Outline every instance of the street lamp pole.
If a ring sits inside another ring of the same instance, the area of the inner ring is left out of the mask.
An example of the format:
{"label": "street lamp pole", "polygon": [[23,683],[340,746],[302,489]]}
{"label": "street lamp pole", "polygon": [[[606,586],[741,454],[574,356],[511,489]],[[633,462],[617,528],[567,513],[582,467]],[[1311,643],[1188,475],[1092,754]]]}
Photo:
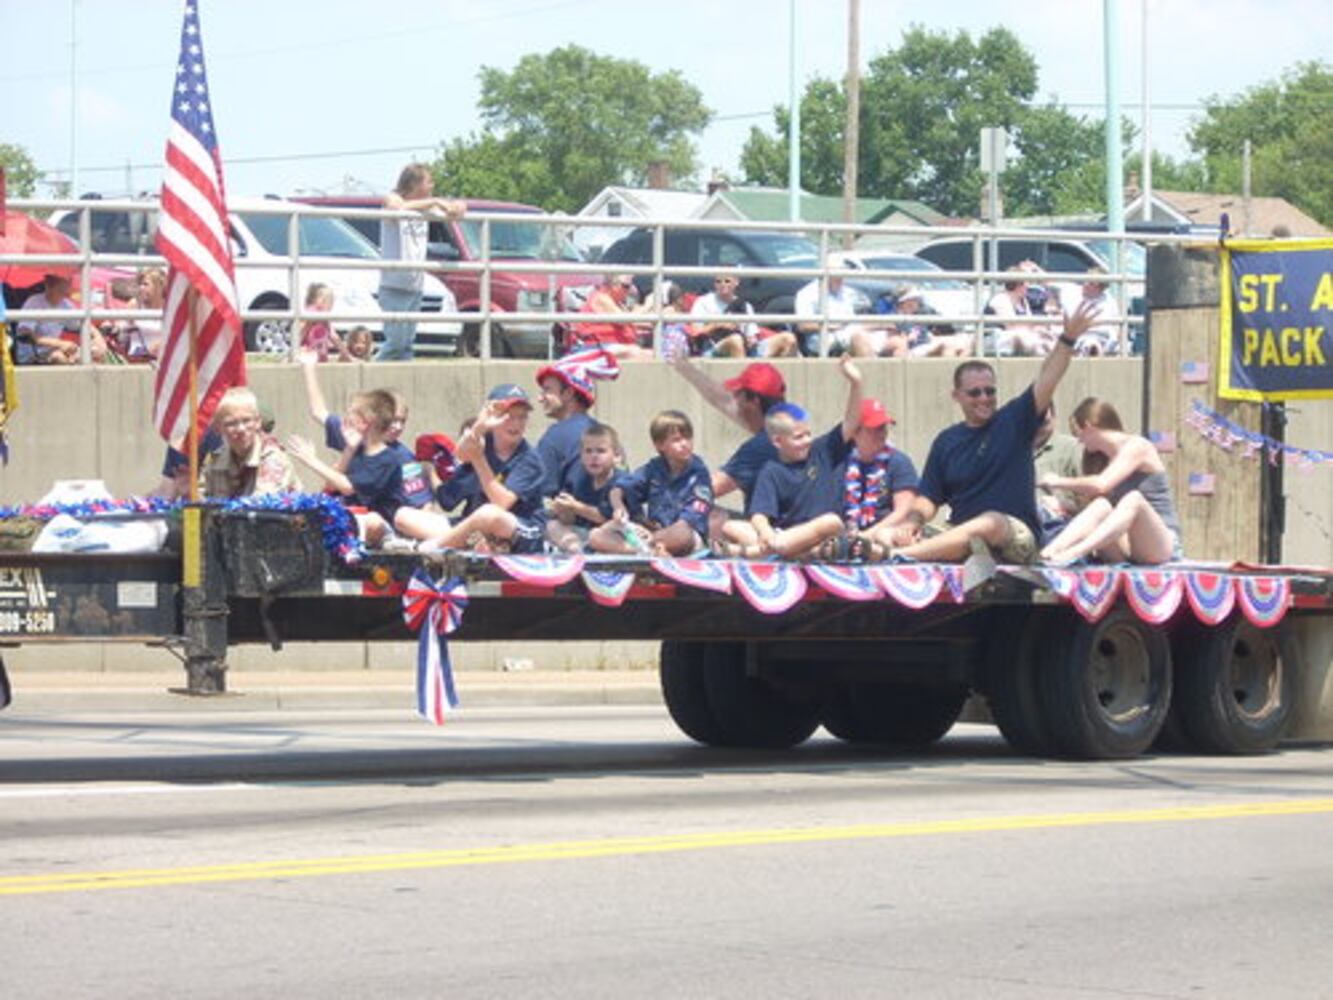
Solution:
{"label": "street lamp pole", "polygon": [[789,26],[790,30],[789,49],[789,162],[788,166],[789,206],[789,217],[792,222],[799,221],[801,216],[800,201],[800,138],[801,134],[800,111],[800,96],[798,90],[797,59],[797,0],[789,0]]}

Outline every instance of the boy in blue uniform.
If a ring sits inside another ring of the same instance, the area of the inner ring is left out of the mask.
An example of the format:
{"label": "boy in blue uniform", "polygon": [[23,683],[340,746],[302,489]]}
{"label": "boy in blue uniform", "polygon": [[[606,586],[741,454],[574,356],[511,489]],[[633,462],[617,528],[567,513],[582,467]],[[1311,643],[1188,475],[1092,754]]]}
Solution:
{"label": "boy in blue uniform", "polygon": [[524,437],[532,405],[526,392],[515,384],[501,384],[492,389],[478,418],[463,432],[457,444],[457,460],[462,463],[452,478],[435,492],[441,506],[447,510],[463,504],[463,519],[433,541],[440,548],[472,547],[480,551],[542,552],[545,548],[541,493],[546,472],[541,458]]}
{"label": "boy in blue uniform", "polygon": [[848,354],[839,359],[840,370],[848,383],[848,395],[842,423],[817,439],[813,440],[806,412],[793,404],[781,404],[770,411],[764,422],[778,454],[778,460],[767,463],[760,472],[751,499],[749,522],[731,522],[723,528],[731,544],[723,547],[725,554],[754,558],[774,554],[791,560],[815,553],[826,541],[842,538],[845,526],[841,513],[843,480],[837,473],[846,460],[861,420],[862,375]]}
{"label": "boy in blue uniform", "polygon": [[407,537],[428,541],[448,530],[448,519],[441,514],[408,506],[403,459],[387,439],[396,418],[397,404],[392,394],[381,389],[354,395],[348,409],[346,430],[352,433],[337,466],[332,466],[319,459],[311,442],[297,435],[288,438],[287,449],[292,455],[324,479],[325,484],[366,511],[356,515],[362,536],[368,545],[377,545],[385,540],[391,527]]}
{"label": "boy in blue uniform", "polygon": [[[590,536],[590,544],[596,551],[621,554],[632,554],[646,550],[656,555],[686,556],[704,549],[713,497],[710,473],[706,465],[693,451],[693,429],[689,418],[681,411],[667,410],[656,415],[650,423],[650,436],[658,455],[637,470],[623,489],[611,489],[611,500],[615,513],[613,520],[595,529]],[[643,507],[643,523],[630,524],[630,510],[635,507]]]}
{"label": "boy in blue uniform", "polygon": [[581,462],[567,474],[563,489],[548,502],[547,538],[556,549],[571,553],[581,552],[588,540],[591,530],[611,520],[615,513],[610,499],[612,489],[625,490],[630,477],[616,466],[619,444],[615,430],[607,425],[593,422],[583,433],[581,439]]}

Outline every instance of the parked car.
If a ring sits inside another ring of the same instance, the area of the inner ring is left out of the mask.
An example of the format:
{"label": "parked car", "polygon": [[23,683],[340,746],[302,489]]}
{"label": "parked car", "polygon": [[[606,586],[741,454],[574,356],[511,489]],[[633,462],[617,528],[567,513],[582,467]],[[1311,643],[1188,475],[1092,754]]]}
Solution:
{"label": "parked car", "polygon": [[[296,207],[277,199],[233,198],[228,201],[238,300],[243,311],[289,309],[290,276],[287,266],[275,258],[286,257],[291,214],[281,209]],[[337,218],[302,215],[298,228],[301,286],[316,282],[327,284],[335,291],[335,309],[375,315],[380,311],[376,300],[379,272],[375,269],[352,269],[327,266],[331,261],[348,259],[379,260],[379,251],[356,231]],[[153,243],[158,213],[154,204],[137,211],[92,208],[90,212],[91,245],[94,253],[147,254],[155,252]],[[247,321],[243,327],[247,351],[284,354],[289,350],[290,321],[269,319]],[[417,349],[421,355],[448,355],[457,353],[461,330],[460,323],[439,321],[418,324]],[[422,312],[457,311],[451,292],[445,286],[427,274]],[[52,215],[50,222],[77,241],[79,230],[79,210],[59,210]],[[335,328],[343,333],[357,325],[366,325],[378,338],[383,323],[373,319],[369,321],[335,320]]]}
{"label": "parked car", "polygon": [[[563,291],[589,285],[587,276],[545,274],[507,270],[504,265],[509,262],[545,260],[560,263],[575,263],[583,259],[570,242],[550,227],[524,217],[543,213],[539,207],[508,202],[470,199],[464,200],[468,213],[486,212],[511,217],[490,222],[490,300],[492,313],[548,311],[554,302],[564,302]],[[482,258],[481,222],[466,215],[460,221],[432,221],[428,230],[427,259],[445,265],[433,273],[452,291],[462,312],[481,312],[481,271],[450,268],[447,264],[479,262]],[[550,357],[552,324],[541,322],[507,322],[492,318],[492,354],[501,357]],[[382,208],[382,199],[370,196],[302,196],[295,200],[325,207]],[[347,215],[343,220],[378,247],[380,238],[380,219]],[[477,356],[480,346],[480,324],[463,325],[462,353]]]}
{"label": "parked car", "polygon": [[[1046,237],[1035,233],[1028,237],[998,237],[998,269],[1005,270],[1025,260],[1032,260],[1045,272],[1085,272],[1094,267],[1100,267],[1112,273],[1113,241],[1103,237],[1091,237],[1085,240]],[[974,269],[974,244],[972,236],[949,236],[935,239],[915,250],[914,255],[930,262],[947,271],[970,271]],[[1124,272],[1132,277],[1126,288],[1126,298],[1130,301],[1130,315],[1142,315],[1147,254],[1142,245],[1127,239],[1124,243]],[[983,253],[988,242],[983,240]]]}
{"label": "parked car", "polygon": [[941,316],[958,316],[971,314],[977,309],[971,287],[967,282],[948,277],[943,269],[927,260],[913,255],[880,250],[859,251],[839,251],[831,256],[843,267],[864,271],[912,271],[913,277],[906,279],[877,279],[887,282],[891,287],[888,294],[895,297],[910,286],[921,291],[923,304],[930,310]]}
{"label": "parked car", "polygon": [[[670,272],[671,267],[679,265],[721,269],[734,267],[757,268],[813,268],[820,265],[817,245],[799,233],[776,231],[704,229],[668,229],[664,239],[665,276],[691,293],[698,294],[711,290],[712,275],[684,275]],[[760,313],[793,313],[795,294],[812,278],[748,275],[740,278],[739,294]],[[601,259],[609,272],[617,264],[649,265],[653,263],[653,231],[639,227],[607,248]],[[874,289],[861,281],[847,281],[856,294],[857,312],[870,312]],[[652,277],[640,275],[634,280],[642,296],[651,291]]]}

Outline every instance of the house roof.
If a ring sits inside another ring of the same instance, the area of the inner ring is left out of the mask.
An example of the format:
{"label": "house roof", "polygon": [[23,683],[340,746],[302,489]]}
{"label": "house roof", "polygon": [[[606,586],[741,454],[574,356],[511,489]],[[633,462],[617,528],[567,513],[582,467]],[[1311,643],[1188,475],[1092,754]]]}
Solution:
{"label": "house roof", "polygon": [[[1329,236],[1331,231],[1281,197],[1254,196],[1250,197],[1248,228],[1245,219],[1245,199],[1240,194],[1220,194],[1153,190],[1153,216],[1163,213],[1180,221],[1203,227],[1216,227],[1223,212],[1227,213],[1233,233],[1237,235],[1269,236],[1277,226],[1284,226],[1292,236]],[[1141,201],[1141,197],[1126,207],[1126,216],[1133,215]]]}
{"label": "house roof", "polygon": [[[781,188],[744,188],[716,191],[698,213],[706,218],[717,207],[726,207],[735,217],[751,221],[787,221],[789,217],[789,191]],[[856,223],[874,224],[894,213],[910,218],[922,225],[940,225],[946,217],[920,202],[905,200],[860,198],[856,202]],[[836,196],[825,196],[802,192],[798,203],[802,222],[835,223],[843,221],[843,198]]]}
{"label": "house roof", "polygon": [[617,200],[632,210],[626,214],[643,218],[680,219],[696,217],[696,212],[709,197],[703,192],[619,186],[607,186],[576,214],[583,216],[605,214],[602,209],[610,201]]}

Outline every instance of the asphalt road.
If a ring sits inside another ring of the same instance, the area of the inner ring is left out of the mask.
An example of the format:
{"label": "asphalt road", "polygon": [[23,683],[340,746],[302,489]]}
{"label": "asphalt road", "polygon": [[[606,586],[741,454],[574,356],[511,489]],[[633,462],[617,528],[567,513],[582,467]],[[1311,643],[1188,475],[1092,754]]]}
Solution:
{"label": "asphalt road", "polygon": [[1299,746],[1256,758],[1157,757],[1122,763],[1044,762],[1011,756],[989,727],[962,726],[927,754],[862,753],[821,738],[792,753],[714,752],[683,743],[659,708],[472,710],[438,731],[399,713],[192,713],[112,717],[0,714],[0,910],[4,923],[0,989],[5,997],[800,997],[1333,997],[1333,747]]}

